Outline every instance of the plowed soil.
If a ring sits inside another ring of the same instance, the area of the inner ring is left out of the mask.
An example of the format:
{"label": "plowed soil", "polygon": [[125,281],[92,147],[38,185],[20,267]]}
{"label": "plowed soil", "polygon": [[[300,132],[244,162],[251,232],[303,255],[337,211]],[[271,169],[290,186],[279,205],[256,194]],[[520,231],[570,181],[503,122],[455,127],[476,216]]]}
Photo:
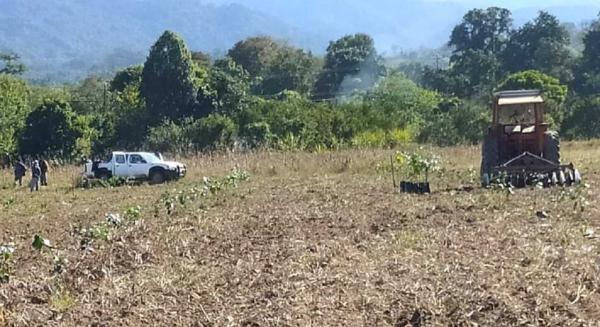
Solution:
{"label": "plowed soil", "polygon": [[[10,186],[11,172],[2,172],[0,184],[0,245],[14,244],[15,252],[5,267],[10,279],[0,285],[0,326],[551,326],[599,326],[600,316],[600,175],[600,143],[590,142],[563,145],[563,161],[573,161],[582,171],[587,185],[572,188],[484,189],[478,187],[478,147],[421,150],[438,153],[445,170],[432,178],[433,194],[420,196],[397,193],[387,167],[392,150],[351,150],[318,154],[296,153],[268,153],[213,155],[185,159],[191,174],[181,181],[159,186],[142,185],[86,190],[73,187],[81,168],[77,167],[56,168],[50,174],[50,186],[35,194]],[[246,170],[251,178],[212,196],[177,204],[170,215],[165,210],[165,192],[176,194],[202,184],[203,176],[225,176],[235,167]],[[105,214],[123,213],[139,205],[140,216],[115,227],[106,223]],[[36,233],[49,241],[51,246],[37,251],[31,244]],[[106,233],[99,236],[85,232],[103,225]]]}

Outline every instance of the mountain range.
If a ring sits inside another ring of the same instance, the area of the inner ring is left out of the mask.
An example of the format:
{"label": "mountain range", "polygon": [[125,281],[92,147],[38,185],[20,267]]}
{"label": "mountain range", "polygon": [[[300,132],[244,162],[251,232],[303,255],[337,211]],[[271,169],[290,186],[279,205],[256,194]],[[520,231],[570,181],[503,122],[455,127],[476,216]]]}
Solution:
{"label": "mountain range", "polygon": [[[28,67],[26,78],[40,82],[76,81],[90,74],[109,74],[122,67],[143,62],[149,48],[166,28],[182,34],[190,49],[208,52],[215,56],[223,55],[235,42],[253,35],[268,35],[320,54],[324,52],[329,42],[345,34],[363,32],[373,35],[380,51],[388,54],[402,50],[439,47],[446,42],[451,29],[471,7],[461,2],[447,1],[415,0],[205,0],[1,0],[0,5],[0,51],[18,53]],[[513,11],[516,24],[521,24],[535,16],[538,9],[547,9],[566,22],[579,23],[593,19],[600,10],[600,3],[540,8],[520,8]]]}

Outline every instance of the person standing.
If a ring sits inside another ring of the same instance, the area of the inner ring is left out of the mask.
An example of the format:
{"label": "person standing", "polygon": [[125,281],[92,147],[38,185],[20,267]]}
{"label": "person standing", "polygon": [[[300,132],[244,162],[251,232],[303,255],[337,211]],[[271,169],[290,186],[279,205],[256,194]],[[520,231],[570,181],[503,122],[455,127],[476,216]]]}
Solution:
{"label": "person standing", "polygon": [[32,164],[32,170],[31,175],[32,173],[32,178],[30,184],[30,190],[31,192],[35,191],[39,191],[39,184],[41,175],[41,171],[39,163],[37,160],[34,160]]}
{"label": "person standing", "polygon": [[14,167],[15,185],[22,186],[22,180],[25,175],[27,170],[27,166],[23,163],[23,161],[20,157],[19,160],[15,163]]}
{"label": "person standing", "polygon": [[40,177],[41,186],[47,186],[47,175],[49,171],[49,163],[46,161],[48,160],[41,160],[40,165],[41,176]]}
{"label": "person standing", "polygon": [[10,167],[10,157],[9,153],[4,153],[0,159],[0,162],[3,170],[5,169],[9,169]]}

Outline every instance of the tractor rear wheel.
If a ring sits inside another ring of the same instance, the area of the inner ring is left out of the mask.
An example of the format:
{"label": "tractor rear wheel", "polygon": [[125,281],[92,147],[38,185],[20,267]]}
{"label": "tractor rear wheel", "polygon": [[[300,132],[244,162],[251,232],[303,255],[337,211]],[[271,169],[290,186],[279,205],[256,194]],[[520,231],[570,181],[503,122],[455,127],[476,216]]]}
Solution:
{"label": "tractor rear wheel", "polygon": [[550,132],[545,133],[544,137],[544,141],[543,158],[552,162],[556,164],[560,164],[560,141],[559,136],[557,132],[550,131]]}
{"label": "tractor rear wheel", "polygon": [[499,154],[498,143],[496,139],[491,134],[487,134],[485,138],[483,143],[482,150],[482,158],[480,174],[481,174],[481,181],[483,186],[488,186],[492,178],[492,169],[499,165]]}

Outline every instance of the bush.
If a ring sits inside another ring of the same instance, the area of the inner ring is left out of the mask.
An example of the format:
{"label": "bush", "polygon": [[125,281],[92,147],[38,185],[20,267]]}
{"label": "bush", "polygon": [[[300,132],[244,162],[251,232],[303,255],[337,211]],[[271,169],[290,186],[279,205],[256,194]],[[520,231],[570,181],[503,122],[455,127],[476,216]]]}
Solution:
{"label": "bush", "polygon": [[237,133],[237,127],[231,118],[216,114],[212,114],[189,125],[186,132],[197,150],[221,150],[231,147],[234,143]]}
{"label": "bush", "polygon": [[598,123],[600,120],[600,96],[591,96],[586,98],[575,100],[572,106],[573,110],[567,117],[564,122],[562,131],[565,137],[573,139],[587,139],[600,137],[600,124]]}
{"label": "bush", "polygon": [[241,131],[241,135],[246,143],[251,147],[268,146],[270,142],[273,137],[271,133],[269,124],[265,122],[255,122],[257,123],[252,123],[243,127]]}
{"label": "bush", "polygon": [[362,132],[356,135],[352,140],[352,145],[362,147],[395,147],[401,144],[408,143],[412,141],[412,131],[409,129],[397,129],[390,131],[386,131],[379,129],[378,130]]}
{"label": "bush", "polygon": [[440,146],[450,146],[458,144],[462,142],[459,130],[455,125],[450,113],[441,113],[432,120],[426,123],[426,124],[421,130],[417,138],[420,143],[431,143]]}
{"label": "bush", "polygon": [[[57,101],[47,100],[40,106],[35,109],[27,116],[25,127],[19,141],[19,149],[21,153],[36,156],[44,155],[51,157],[70,157],[78,154],[79,151],[85,152],[89,149],[86,144],[92,136],[93,132],[88,130],[87,121],[84,119],[78,119],[76,115],[71,109],[69,104],[61,101]],[[77,141],[81,137],[89,139]]]}
{"label": "bush", "polygon": [[150,150],[155,151],[171,153],[184,153],[189,151],[193,146],[192,141],[187,134],[187,126],[191,125],[193,121],[186,120],[180,125],[170,121],[164,121],[162,125],[156,127],[150,128],[145,143],[145,147]]}
{"label": "bush", "polygon": [[202,119],[196,120],[189,118],[184,120],[178,124],[171,121],[166,121],[161,125],[157,127],[151,128],[145,142],[145,146],[150,150],[171,153],[186,153],[191,151],[218,150],[227,148],[233,145],[235,140],[237,130],[237,126],[230,118],[215,114]]}
{"label": "bush", "polygon": [[482,141],[489,122],[489,111],[483,106],[473,103],[461,104],[456,108],[451,109],[447,112],[440,112],[432,116],[421,130],[417,138],[419,142],[426,143],[431,143],[440,146],[450,146],[460,144],[476,144]]}
{"label": "bush", "polygon": [[0,74],[0,154],[15,152],[17,145],[15,139],[23,127],[25,119],[29,110],[27,105],[28,89],[26,82],[15,77],[4,74]]}

